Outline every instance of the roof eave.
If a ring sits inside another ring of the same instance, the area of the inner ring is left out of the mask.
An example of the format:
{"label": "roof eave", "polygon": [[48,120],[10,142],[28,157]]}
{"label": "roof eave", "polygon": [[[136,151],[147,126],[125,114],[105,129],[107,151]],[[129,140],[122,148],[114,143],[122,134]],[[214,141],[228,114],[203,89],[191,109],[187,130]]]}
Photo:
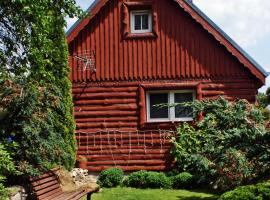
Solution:
{"label": "roof eave", "polygon": [[[257,72],[255,74],[253,69],[250,69],[252,74],[253,73],[260,81],[261,79],[262,84],[265,84],[265,79],[269,74],[265,71],[263,67],[256,62],[248,53],[244,50],[230,37],[216,24],[205,14],[194,4],[189,0],[183,0],[187,5],[207,23],[222,37],[234,48],[254,67],[252,68],[255,68]],[[72,41],[76,36],[76,35],[80,32],[76,30],[81,24],[80,30],[84,28],[88,23],[91,19],[92,17],[96,15],[101,7],[106,4],[109,0],[95,0],[89,7],[86,12],[90,13],[92,15],[82,19],[78,19],[70,29],[66,32],[67,40],[68,43]],[[178,0],[173,0],[176,2],[181,6],[181,2]],[[241,59],[239,58],[235,55],[240,61],[241,63]],[[229,50],[224,43],[223,45]],[[213,33],[210,34],[214,35]]]}

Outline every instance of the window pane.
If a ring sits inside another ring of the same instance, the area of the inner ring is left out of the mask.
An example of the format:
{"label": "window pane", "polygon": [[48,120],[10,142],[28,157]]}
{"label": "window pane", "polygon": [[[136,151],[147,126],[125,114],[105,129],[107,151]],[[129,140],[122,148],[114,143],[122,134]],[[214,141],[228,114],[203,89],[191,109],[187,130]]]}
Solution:
{"label": "window pane", "polygon": [[[193,115],[192,111],[193,112],[192,108],[188,107],[184,107],[180,105],[177,105],[175,108],[175,117],[177,118],[192,117]],[[175,93],[175,103],[177,103],[192,102],[193,100],[193,94],[191,93]]]}
{"label": "window pane", "polygon": [[143,16],[142,14],[142,28],[143,30],[147,30],[149,27],[148,20],[148,16],[149,18],[148,14],[144,14]]}
{"label": "window pane", "polygon": [[134,25],[135,25],[134,29],[137,30],[141,30],[141,15],[134,15],[134,19],[135,21]]}
{"label": "window pane", "polygon": [[163,104],[168,104],[168,94],[166,93],[160,93],[158,94],[150,94],[150,117],[151,119],[164,118],[168,118],[168,109],[167,105],[166,107],[159,108],[161,107],[157,107],[154,105]]}

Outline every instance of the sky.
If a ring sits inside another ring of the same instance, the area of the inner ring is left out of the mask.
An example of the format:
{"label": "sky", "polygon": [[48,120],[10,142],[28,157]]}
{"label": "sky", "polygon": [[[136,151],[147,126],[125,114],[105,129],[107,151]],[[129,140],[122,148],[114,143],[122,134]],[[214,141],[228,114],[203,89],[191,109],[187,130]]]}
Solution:
{"label": "sky", "polygon": [[[234,40],[253,58],[268,72],[270,72],[270,0],[193,0],[193,3],[197,6],[224,31]],[[93,0],[76,0],[77,4],[81,6],[85,10],[90,6]],[[270,75],[266,82],[266,86],[262,87],[259,91],[264,92],[268,86],[270,88]],[[68,28],[78,19],[67,19]]]}

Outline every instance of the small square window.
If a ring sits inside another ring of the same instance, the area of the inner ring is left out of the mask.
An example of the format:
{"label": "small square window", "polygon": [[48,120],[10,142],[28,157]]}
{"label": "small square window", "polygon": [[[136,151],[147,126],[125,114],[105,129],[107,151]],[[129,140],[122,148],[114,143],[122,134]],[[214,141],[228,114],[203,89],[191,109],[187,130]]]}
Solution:
{"label": "small square window", "polygon": [[[180,91],[158,91],[148,92],[146,95],[147,99],[147,121],[150,122],[176,121],[192,121],[193,119],[193,112],[192,108],[179,105],[172,107],[166,106],[166,104],[175,104],[188,102],[192,102],[195,98],[195,92],[191,90],[184,90]],[[159,107],[160,104],[165,104],[165,106]]]}
{"label": "small square window", "polygon": [[152,32],[152,15],[150,10],[141,11],[137,11],[137,10],[135,11],[131,11],[130,18],[131,29],[131,33],[148,33]]}

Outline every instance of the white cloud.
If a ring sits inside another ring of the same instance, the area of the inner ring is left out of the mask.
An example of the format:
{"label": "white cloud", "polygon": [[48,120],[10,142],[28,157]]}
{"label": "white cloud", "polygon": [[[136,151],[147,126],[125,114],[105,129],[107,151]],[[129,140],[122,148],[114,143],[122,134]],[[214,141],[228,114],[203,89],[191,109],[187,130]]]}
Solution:
{"label": "white cloud", "polygon": [[67,30],[79,19],[77,18],[68,18],[66,19],[67,25]]}
{"label": "white cloud", "polygon": [[269,14],[270,6],[270,0],[194,0],[194,3],[200,8],[227,33],[243,47],[248,48],[257,44],[259,40],[270,34],[270,12]]}
{"label": "white cloud", "polygon": [[[264,68],[268,71],[270,71],[270,61],[268,57],[266,60],[266,55],[270,53],[269,41],[270,39],[270,0],[193,0],[194,3],[218,25],[233,39],[252,56],[256,56],[256,60],[260,63],[262,63]],[[267,78],[266,82],[266,86],[259,90],[264,93],[265,89],[270,86],[270,78]]]}

